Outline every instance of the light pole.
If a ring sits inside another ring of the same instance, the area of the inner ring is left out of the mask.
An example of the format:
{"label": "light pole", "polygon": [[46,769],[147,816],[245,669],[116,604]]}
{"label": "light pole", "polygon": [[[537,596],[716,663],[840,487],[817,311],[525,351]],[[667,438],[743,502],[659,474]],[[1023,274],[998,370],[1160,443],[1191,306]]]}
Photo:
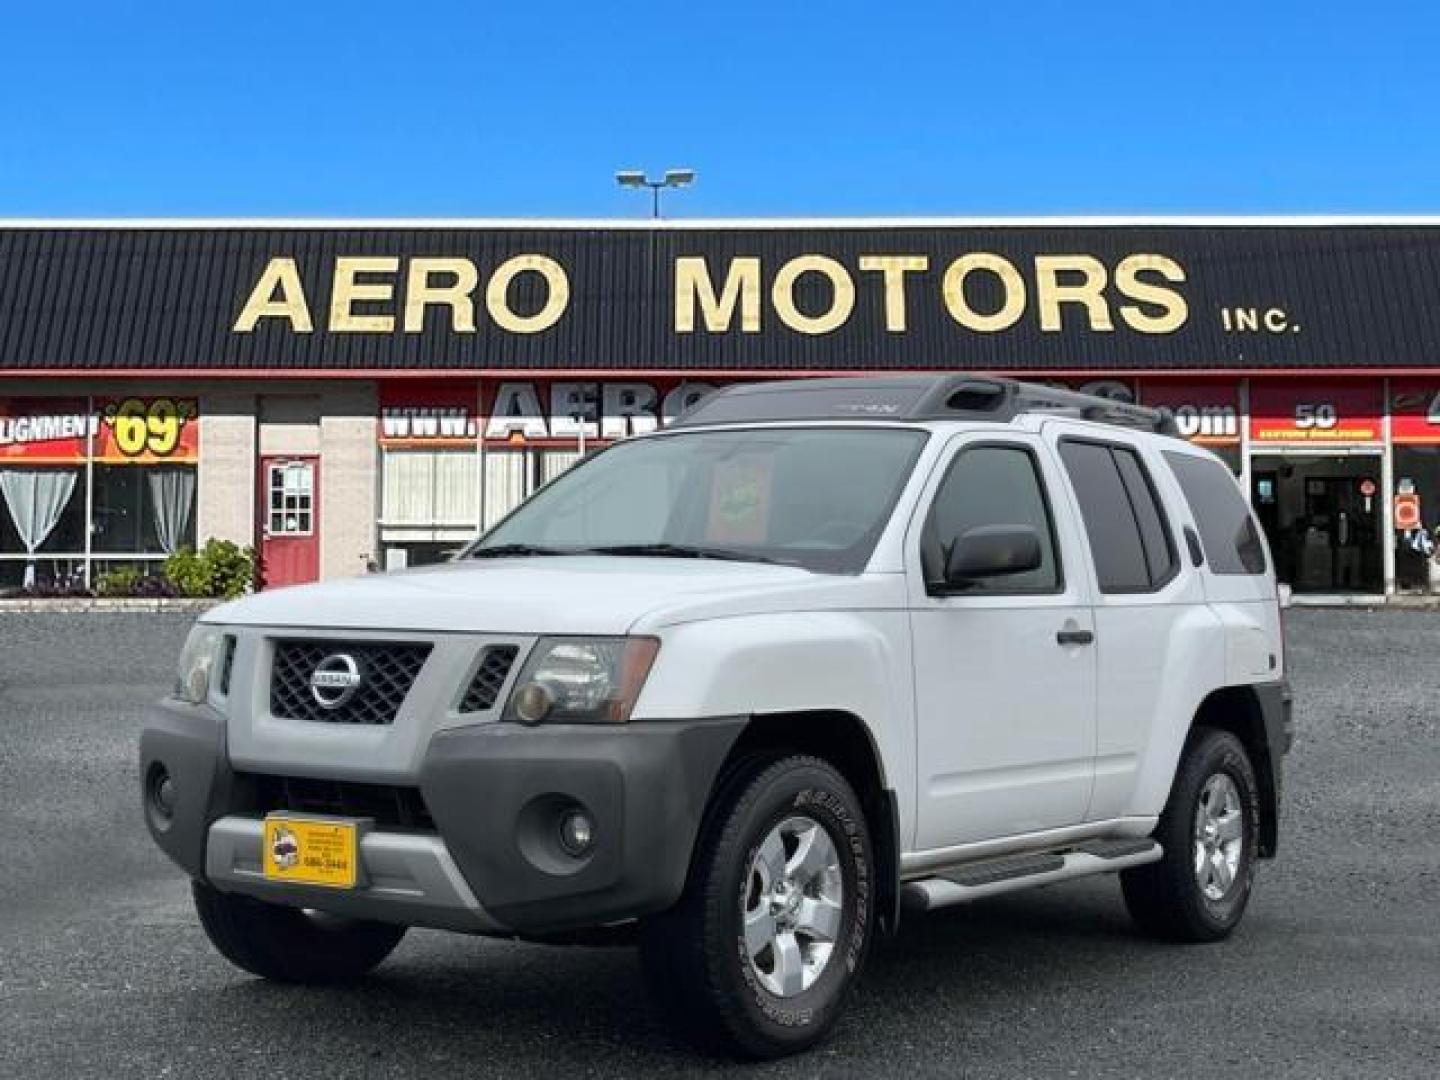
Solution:
{"label": "light pole", "polygon": [[690,185],[695,181],[696,175],[695,171],[690,169],[667,169],[660,180],[650,180],[642,170],[622,170],[615,174],[616,181],[621,187],[636,188],[649,188],[652,194],[652,218],[660,218],[660,191],[666,188],[678,188]]}

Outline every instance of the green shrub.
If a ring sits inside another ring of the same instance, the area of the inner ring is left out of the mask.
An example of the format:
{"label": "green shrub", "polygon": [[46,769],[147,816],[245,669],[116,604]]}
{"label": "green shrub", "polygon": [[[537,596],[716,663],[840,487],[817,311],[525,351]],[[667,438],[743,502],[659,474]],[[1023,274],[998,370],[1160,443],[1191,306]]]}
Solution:
{"label": "green shrub", "polygon": [[255,575],[255,553],[252,547],[241,547],[229,541],[210,538],[198,552],[188,548],[182,548],[167,558],[164,565],[164,574],[176,587],[182,595],[188,597],[234,599],[251,590]]}
{"label": "green shrub", "polygon": [[178,587],[162,573],[154,573],[133,565],[126,566],[122,564],[96,576],[93,585],[93,595],[106,598],[169,599],[182,595]]}
{"label": "green shrub", "polygon": [[131,566],[122,566],[102,573],[95,579],[94,588],[99,597],[128,597],[136,594],[142,575],[138,568]]}
{"label": "green shrub", "polygon": [[202,556],[189,547],[182,547],[165,560],[163,573],[177,588],[183,597],[204,597],[210,595],[211,579],[209,568]]}

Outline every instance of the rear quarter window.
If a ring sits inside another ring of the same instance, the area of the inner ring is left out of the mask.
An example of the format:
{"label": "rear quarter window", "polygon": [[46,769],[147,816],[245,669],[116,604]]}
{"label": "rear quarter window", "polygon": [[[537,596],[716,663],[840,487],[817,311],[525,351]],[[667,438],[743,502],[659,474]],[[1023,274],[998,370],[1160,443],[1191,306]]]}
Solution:
{"label": "rear quarter window", "polygon": [[1060,456],[1078,500],[1101,591],[1107,594],[1143,593],[1156,591],[1175,575],[1177,564],[1175,550],[1156,495],[1138,455],[1130,447],[1066,438],[1059,443]]}
{"label": "rear quarter window", "polygon": [[1229,470],[1219,462],[1195,455],[1166,451],[1164,457],[1181,488],[1200,534],[1203,551],[1211,571],[1217,574],[1263,574],[1267,569],[1264,546],[1253,517]]}

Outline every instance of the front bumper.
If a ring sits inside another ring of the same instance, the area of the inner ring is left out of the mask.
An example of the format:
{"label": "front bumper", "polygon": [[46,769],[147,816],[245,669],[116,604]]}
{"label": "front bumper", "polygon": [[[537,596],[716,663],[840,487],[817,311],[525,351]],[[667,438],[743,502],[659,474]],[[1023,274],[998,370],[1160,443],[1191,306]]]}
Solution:
{"label": "front bumper", "polygon": [[[744,717],[717,720],[632,723],[624,726],[558,725],[529,728],[504,723],[443,731],[431,740],[419,778],[422,795],[463,874],[493,917],[516,930],[539,932],[598,925],[664,910],[682,893],[693,846],[715,776],[744,726]],[[595,823],[593,849],[583,860],[566,857],[558,842],[558,816],[574,805],[583,809]]]}
{"label": "front bumper", "polygon": [[401,832],[369,831],[361,838],[359,858],[365,870],[363,887],[346,891],[273,882],[264,878],[261,865],[264,823],[262,818],[227,814],[208,828],[204,877],[222,891],[238,892],[272,902],[324,910],[337,914],[462,931],[493,932],[506,929],[489,916],[458,869],[444,842],[438,836]]}
{"label": "front bumper", "polygon": [[[187,872],[220,888],[275,902],[394,922],[480,932],[550,933],[622,921],[663,910],[675,903],[683,890],[695,839],[714,779],[745,723],[744,717],[618,725],[544,725],[533,728],[493,723],[444,730],[431,737],[415,781],[433,821],[434,829],[375,827],[365,832],[360,849],[365,885],[346,892],[270,882],[260,873],[263,812],[270,807],[256,806],[254,784],[232,771],[226,751],[224,718],[211,708],[168,701],[153,708],[141,739],[141,778],[146,821],[157,844]],[[594,845],[579,859],[566,854],[559,842],[559,818],[579,807],[594,823]],[[168,819],[156,810],[147,780],[158,767],[168,771],[173,781],[174,811]]]}

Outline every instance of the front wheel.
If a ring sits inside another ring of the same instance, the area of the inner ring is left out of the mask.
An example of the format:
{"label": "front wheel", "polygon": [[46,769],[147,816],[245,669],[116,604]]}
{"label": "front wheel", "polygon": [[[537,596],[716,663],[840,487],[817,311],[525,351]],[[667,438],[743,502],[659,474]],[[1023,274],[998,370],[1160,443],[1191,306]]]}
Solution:
{"label": "front wheel", "polygon": [[857,797],[845,778],[826,761],[803,755],[749,759],[727,774],[716,795],[700,835],[687,891],[674,909],[648,922],[642,935],[642,964],[659,1004],[685,1033],[708,1047],[755,1058],[772,1058],[806,1049],[823,1038],[834,1024],[867,952],[873,919],[873,861],[869,831]]}
{"label": "front wheel", "polygon": [[1122,886],[1128,910],[1142,929],[1155,936],[1178,941],[1216,941],[1229,935],[1241,919],[1250,897],[1259,835],[1259,790],[1252,764],[1241,741],[1227,731],[1199,727],[1187,739],[1170,796],[1154,835],[1165,851],[1161,861],[1121,872]]}
{"label": "front wheel", "polygon": [[262,902],[245,896],[221,892],[198,880],[192,883],[194,904],[205,932],[216,949],[236,966],[266,979],[292,983],[324,983],[359,978],[381,963],[397,947],[407,928],[373,921],[342,918]]}

